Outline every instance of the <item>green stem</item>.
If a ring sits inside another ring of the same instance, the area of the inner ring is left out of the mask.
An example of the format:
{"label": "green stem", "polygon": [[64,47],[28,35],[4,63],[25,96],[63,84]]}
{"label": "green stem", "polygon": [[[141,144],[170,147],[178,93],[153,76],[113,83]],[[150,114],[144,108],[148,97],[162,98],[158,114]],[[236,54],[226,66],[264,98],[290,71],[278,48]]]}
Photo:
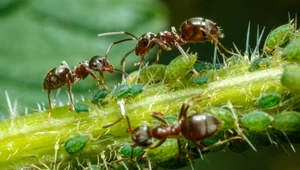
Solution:
{"label": "green stem", "polygon": [[[46,164],[49,168],[58,167],[61,161],[65,163],[77,157],[82,158],[91,158],[99,155],[103,150],[108,150],[109,146],[113,146],[127,142],[131,143],[130,134],[126,133],[127,125],[125,119],[110,128],[104,129],[102,126],[115,121],[121,116],[121,112],[116,100],[108,97],[105,103],[99,106],[86,101],[90,108],[88,113],[77,113],[70,111],[68,106],[57,108],[40,113],[35,113],[6,120],[0,121],[0,126],[1,130],[0,135],[0,164],[2,168],[11,169],[30,166],[41,166],[42,163]],[[242,68],[238,67],[226,70],[227,76],[222,79],[211,82],[206,87],[193,85],[174,90],[162,83],[145,86],[143,93],[133,98],[126,99],[125,107],[133,128],[139,126],[145,122],[152,123],[151,112],[162,112],[166,115],[177,115],[180,107],[186,99],[199,95],[205,91],[212,96],[210,100],[205,100],[198,105],[204,107],[207,105],[216,106],[230,102],[237,107],[241,106],[246,107],[253,104],[258,97],[263,93],[268,92],[275,92],[282,93],[283,89],[280,81],[283,73],[283,69],[277,66],[266,70],[251,72],[246,71],[247,67]],[[91,136],[91,140],[81,153],[73,155],[66,152],[64,148],[64,144],[71,136],[77,134],[87,134]],[[219,74],[225,72],[218,70]],[[58,147],[57,154],[55,148]]]}

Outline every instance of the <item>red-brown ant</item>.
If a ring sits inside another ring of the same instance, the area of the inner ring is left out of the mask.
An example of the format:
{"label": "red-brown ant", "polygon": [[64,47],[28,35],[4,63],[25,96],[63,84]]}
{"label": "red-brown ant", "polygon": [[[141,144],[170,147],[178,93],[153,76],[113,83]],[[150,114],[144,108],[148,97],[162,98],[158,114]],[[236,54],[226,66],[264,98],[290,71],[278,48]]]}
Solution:
{"label": "red-brown ant", "polygon": [[[221,124],[221,121],[215,117],[209,114],[201,113],[203,114],[194,114],[188,117],[187,114],[189,109],[199,98],[193,98],[189,100],[182,104],[180,112],[177,121],[170,125],[167,122],[162,116],[161,118],[162,113],[154,112],[151,116],[161,122],[161,124],[151,129],[146,125],[142,125],[134,129],[131,128],[130,121],[126,113],[121,114],[125,116],[128,124],[128,128],[127,131],[131,133],[131,138],[134,143],[131,150],[131,159],[133,159],[133,149],[138,146],[149,147],[150,149],[157,148],[165,142],[168,137],[173,137],[177,138],[178,147],[179,151],[179,155],[181,155],[180,135],[187,139],[193,142],[200,151],[207,151],[211,148],[225,143],[231,140],[236,139],[242,139],[238,136],[234,137],[221,141],[220,141],[215,144],[208,147],[202,145],[198,142],[207,138],[215,134]],[[103,128],[109,127],[120,121],[123,118],[119,118],[116,122],[103,126]],[[153,139],[161,140],[153,146],[151,146],[153,143]],[[125,112],[124,104],[123,105],[119,103],[121,107],[121,111]],[[209,98],[208,97],[204,98],[200,98],[201,100]],[[202,97],[203,95],[199,96]]]}
{"label": "red-brown ant", "polygon": [[210,20],[199,17],[194,17],[196,18],[191,18],[187,20],[182,23],[179,30],[179,35],[176,30],[175,27],[171,27],[171,31],[163,31],[156,34],[149,32],[144,34],[139,38],[132,34],[128,32],[110,32],[106,33],[98,34],[99,37],[104,36],[111,35],[126,34],[132,36],[132,38],[128,38],[117,41],[112,43],[107,50],[105,57],[106,59],[110,50],[114,45],[125,41],[136,40],[138,41],[134,49],[130,51],[122,58],[121,63],[124,67],[126,57],[134,51],[136,55],[140,57],[140,62],[137,64],[142,64],[144,61],[144,56],[148,54],[151,49],[157,44],[159,45],[157,54],[156,63],[159,61],[159,55],[162,49],[163,50],[169,51],[176,47],[181,53],[185,58],[189,59],[187,55],[181,46],[188,43],[200,43],[208,41],[215,44],[219,52],[222,54],[218,47],[218,45],[222,47],[225,51],[231,54],[236,55],[228,50],[220,43],[218,39],[225,37],[222,33],[220,28],[215,23]]}
{"label": "red-brown ant", "polygon": [[[107,86],[105,84],[103,72],[107,72],[111,73],[115,71],[121,72],[123,74],[127,75],[127,74],[120,70],[114,68],[114,67],[106,58],[99,56],[93,56],[89,61],[85,60],[81,62],[71,70],[65,61],[62,61],[62,62],[59,66],[52,69],[48,72],[44,79],[44,84],[43,82],[44,90],[48,90],[48,99],[50,110],[52,107],[50,97],[51,90],[58,89],[64,86],[67,86],[68,96],[69,94],[70,103],[72,104],[72,108],[74,111],[74,106],[72,97],[71,92],[71,84],[75,84],[76,83],[80,80],[84,80],[89,75],[93,78],[96,83],[97,87],[99,82],[100,82],[103,87],[107,90],[109,90]],[[98,72],[99,72],[101,79],[102,80],[99,80],[93,71]]]}

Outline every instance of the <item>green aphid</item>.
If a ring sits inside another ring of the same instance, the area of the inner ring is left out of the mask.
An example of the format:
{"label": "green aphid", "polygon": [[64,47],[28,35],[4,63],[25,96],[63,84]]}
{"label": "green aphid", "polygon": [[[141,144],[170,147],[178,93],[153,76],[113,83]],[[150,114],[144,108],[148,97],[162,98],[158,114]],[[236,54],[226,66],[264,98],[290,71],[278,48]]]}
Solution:
{"label": "green aphid", "polygon": [[291,66],[287,66],[284,70],[283,75],[281,79],[281,83],[290,90],[295,92],[299,92],[300,90],[300,67],[296,65],[289,65]]}
{"label": "green aphid", "polygon": [[89,105],[81,103],[77,103],[73,106],[75,107],[75,111],[78,113],[84,112],[88,112],[89,110]]}
{"label": "green aphid", "polygon": [[92,101],[94,104],[95,102],[95,104],[100,102],[104,100],[106,97],[108,93],[108,91],[104,89],[102,89],[98,91],[94,94]]}
{"label": "green aphid", "polygon": [[214,116],[219,119],[222,123],[223,124],[219,127],[219,131],[225,131],[231,129],[235,126],[236,121],[232,113],[228,110],[224,108],[218,107],[209,107],[204,110],[206,113]]}
{"label": "green aphid", "polygon": [[179,79],[183,77],[188,74],[191,70],[197,59],[197,56],[194,54],[188,54],[189,58],[189,60],[181,55],[172,60],[167,67],[165,73],[165,77],[164,77],[167,82],[174,82]]}
{"label": "green aphid", "polygon": [[281,96],[279,93],[275,92],[270,92],[272,93],[265,94],[260,96],[257,100],[257,102],[258,106],[259,106],[264,109],[269,109],[276,106],[280,103],[281,97]]}
{"label": "green aphid", "polygon": [[[130,158],[131,156],[131,152],[132,146],[129,144],[127,143],[125,144],[121,147],[119,152],[120,152],[121,155],[125,158]],[[133,157],[136,157],[144,151],[144,147],[138,146],[136,146],[133,150]]]}
{"label": "green aphid", "polygon": [[292,61],[299,62],[300,60],[300,38],[297,39],[291,42],[285,47],[283,52],[282,57],[287,59],[288,61]]}
{"label": "green aphid", "polygon": [[86,145],[90,140],[90,139],[89,135],[85,134],[79,134],[77,135],[72,137],[67,140],[64,145],[65,150],[70,154],[74,154],[78,153],[83,150]]}
{"label": "green aphid", "polygon": [[[161,146],[154,149],[149,149],[151,148],[146,149],[146,151],[144,155],[145,156],[152,161],[158,163],[166,161],[172,158],[177,156],[179,151],[178,152],[178,148],[177,139],[172,138],[168,138]],[[156,144],[155,142],[154,145]],[[157,140],[156,142],[158,142]]]}
{"label": "green aphid", "polygon": [[112,93],[112,97],[118,99],[122,98],[127,97],[129,92],[130,92],[130,86],[126,84],[122,84],[122,85],[117,86]]}
{"label": "green aphid", "polygon": [[207,84],[209,79],[207,78],[209,77],[199,77],[201,78],[196,78],[194,81],[195,84],[200,85]]}
{"label": "green aphid", "polygon": [[258,58],[254,60],[251,64],[249,68],[249,71],[252,71],[250,72],[266,68],[270,66],[271,62],[272,61],[268,58]]}
{"label": "green aphid", "polygon": [[199,72],[203,72],[213,68],[212,64],[210,63],[200,62],[196,62],[194,65],[194,69]]}
{"label": "green aphid", "polygon": [[137,84],[132,86],[131,86],[129,90],[129,95],[131,96],[135,96],[143,92],[143,85],[139,84]]}
{"label": "green aphid", "polygon": [[235,56],[231,56],[226,62],[228,66],[236,65],[241,63],[241,58],[239,56],[233,55]]}
{"label": "green aphid", "polygon": [[163,80],[167,66],[166,65],[158,64],[154,64],[149,66],[148,66],[141,70],[139,78],[142,83],[148,83],[149,81],[153,83],[156,83]]}
{"label": "green aphid", "polygon": [[90,165],[88,170],[102,170],[102,168],[98,165],[91,165],[91,167]]}
{"label": "green aphid", "polygon": [[242,117],[241,122],[243,125],[244,126],[250,130],[255,131],[263,131],[267,129],[271,124],[273,120],[273,117],[269,114],[267,112],[259,111],[253,111],[243,116],[243,119]]}
{"label": "green aphid", "polygon": [[299,131],[300,129],[300,112],[294,111],[284,111],[280,113],[273,116],[274,117],[274,121],[273,121],[272,125],[274,128],[279,130],[283,132],[288,131]]}
{"label": "green aphid", "polygon": [[265,52],[270,53],[277,47],[279,47],[285,44],[290,39],[292,35],[294,30],[294,25],[291,23],[287,23],[289,24],[282,25],[276,28],[272,31],[270,32],[265,41],[264,50]]}

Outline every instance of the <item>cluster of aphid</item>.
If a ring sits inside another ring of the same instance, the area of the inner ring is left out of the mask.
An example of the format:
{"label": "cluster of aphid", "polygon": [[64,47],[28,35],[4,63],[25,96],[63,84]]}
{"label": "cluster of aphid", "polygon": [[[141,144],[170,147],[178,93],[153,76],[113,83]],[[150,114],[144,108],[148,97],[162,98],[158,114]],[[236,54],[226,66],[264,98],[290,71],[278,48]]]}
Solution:
{"label": "cluster of aphid", "polygon": [[[188,117],[188,112],[193,105],[209,98],[205,94],[186,100],[181,106],[179,113],[174,122],[170,123],[166,120],[160,112],[155,112],[150,116],[159,122],[159,125],[153,127],[146,125],[142,125],[132,129],[129,117],[126,113],[125,106],[123,98],[141,93],[143,87],[138,85],[129,86],[125,84],[117,87],[112,95],[113,98],[120,99],[118,103],[121,109],[122,117],[114,122],[103,126],[103,128],[111,127],[120,121],[125,118],[128,126],[127,130],[131,135],[131,139],[133,144],[130,148],[130,159],[132,160],[134,156],[134,150],[138,147],[146,147],[150,149],[156,148],[164,144],[167,139],[172,137],[176,139],[179,155],[183,157],[184,148],[181,143],[182,137],[192,142],[200,152],[204,152],[228,142],[232,140],[240,142],[246,141],[256,152],[256,149],[247,138],[243,131],[248,131],[265,132],[268,136],[270,144],[276,144],[276,141],[272,139],[267,130],[270,126],[282,132],[289,141],[285,131],[299,131],[300,113],[296,111],[281,111],[274,116],[269,114],[268,111],[278,106],[283,99],[281,95],[275,92],[263,95],[257,99],[256,104],[262,109],[252,111],[240,117],[235,116],[236,111],[230,103],[225,106],[228,108],[214,107],[209,108],[200,114],[193,114]],[[122,34],[126,34],[133,37],[113,42],[109,47],[105,57],[94,57],[89,61],[82,62],[71,71],[64,61],[60,66],[53,69],[48,73],[44,81],[44,89],[48,90],[48,101],[51,108],[50,96],[50,91],[66,85],[68,89],[70,100],[73,106],[73,101],[71,95],[71,85],[91,75],[96,82],[101,84],[105,90],[101,90],[96,93],[92,103],[98,103],[107,96],[108,89],[105,85],[103,77],[103,72],[112,72],[115,70],[121,72],[126,75],[125,71],[116,70],[106,59],[110,50],[114,45],[125,41],[136,40],[138,41],[135,48],[127,53],[122,59],[121,64],[125,67],[125,59],[131,52],[135,51],[136,55],[140,57],[139,66],[144,66],[144,56],[158,43],[157,62],[159,59],[159,54],[161,50],[169,50],[176,48],[181,52],[182,56],[175,59],[170,64],[180,65],[180,67],[186,67],[190,72],[196,60],[196,56],[186,54],[180,46],[187,43],[208,41],[220,46],[229,53],[234,54],[227,50],[219,43],[218,38],[224,37],[219,28],[212,21],[201,18],[192,18],[182,23],[180,27],[180,33],[178,34],[173,26],[171,31],[160,32],[159,34],[147,33],[138,38],[132,34],[127,32],[114,32],[99,34],[99,36]],[[142,70],[139,74],[139,81],[144,82],[150,81],[155,82],[163,78],[168,81],[172,81],[175,74],[178,79],[177,74],[160,65],[152,65]],[[79,136],[72,138],[65,142],[65,148],[68,153],[75,154],[81,151],[89,140],[88,136],[77,135]],[[287,42],[290,38],[283,42],[272,42],[267,39],[265,45],[265,52],[273,52],[276,47]],[[213,136],[220,132],[231,131],[229,136],[224,135],[216,140],[215,144],[210,145],[205,143],[205,139]],[[258,60],[253,61],[249,69],[251,72],[265,67],[264,57]],[[75,105],[75,111],[88,110],[84,105]],[[284,33],[282,38],[274,37],[279,35],[269,35],[270,38],[279,39],[285,38],[288,34]],[[71,144],[76,140],[81,140],[84,139],[80,146]],[[196,84],[200,84],[207,81],[207,79],[199,78]],[[148,72],[152,72],[150,76],[163,73],[157,80],[157,76],[149,78]],[[99,72],[102,80],[98,79],[93,72]],[[286,26],[286,30],[290,31],[291,27],[291,22]],[[288,120],[292,120],[287,125],[284,125]],[[157,73],[157,69],[164,70]],[[185,63],[183,61],[192,61]]]}

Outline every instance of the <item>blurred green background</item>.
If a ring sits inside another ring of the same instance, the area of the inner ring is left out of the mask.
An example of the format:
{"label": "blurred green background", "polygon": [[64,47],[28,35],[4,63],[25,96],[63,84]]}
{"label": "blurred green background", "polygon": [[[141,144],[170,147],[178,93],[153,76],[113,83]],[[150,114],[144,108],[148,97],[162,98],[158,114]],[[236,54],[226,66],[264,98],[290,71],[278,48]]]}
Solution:
{"label": "blurred green background", "polygon": [[[181,23],[185,20],[192,17],[202,17],[210,19],[222,27],[226,37],[220,41],[230,50],[233,41],[243,52],[245,49],[246,33],[249,21],[251,21],[251,33],[250,46],[254,48],[255,44],[257,24],[260,28],[265,27],[266,34],[277,26],[288,23],[288,13],[294,18],[295,13],[300,13],[300,0],[268,0],[262,1],[254,0],[250,1],[236,0],[221,1],[213,0],[187,0],[183,1],[175,0],[129,0],[125,1],[117,0],[110,1],[98,0],[87,0],[83,1],[65,0],[0,0],[0,114],[3,118],[7,118],[9,113],[4,92],[7,91],[12,101],[17,103],[16,111],[19,115],[24,113],[26,106],[30,112],[37,111],[38,105],[44,105],[48,109],[47,93],[42,91],[42,85],[44,77],[49,70],[58,66],[63,59],[72,67],[83,60],[88,60],[95,55],[104,55],[110,43],[128,37],[122,35],[97,38],[98,33],[114,31],[127,31],[139,36],[147,32],[157,32],[165,30],[170,30],[170,26],[174,26],[178,29]],[[282,169],[295,170],[300,168],[299,160],[300,156],[290,150],[289,146],[285,146],[289,154],[281,148],[264,148],[255,153],[250,150],[243,154],[227,153],[219,153],[207,155],[204,161],[196,161],[197,169],[255,169],[276,170]],[[88,78],[72,86],[75,99],[80,101],[82,96],[89,99],[97,89],[92,79]],[[121,68],[119,63],[122,56],[134,47],[136,42],[132,41],[116,45],[110,52],[109,59],[117,68]],[[203,44],[188,44],[183,46],[184,49],[190,48],[191,52],[198,52],[199,59],[206,61],[211,61],[214,46],[208,43]],[[119,72],[111,74],[105,74],[105,79],[110,87],[121,81]],[[175,49],[170,52],[163,52],[160,63],[167,63],[180,53]],[[127,73],[138,68],[132,65],[140,59],[132,54],[127,61]],[[59,96],[60,101],[66,102],[67,95],[63,87]],[[151,54],[145,58],[153,62],[156,50],[152,50]],[[299,151],[300,146],[296,146]]]}

